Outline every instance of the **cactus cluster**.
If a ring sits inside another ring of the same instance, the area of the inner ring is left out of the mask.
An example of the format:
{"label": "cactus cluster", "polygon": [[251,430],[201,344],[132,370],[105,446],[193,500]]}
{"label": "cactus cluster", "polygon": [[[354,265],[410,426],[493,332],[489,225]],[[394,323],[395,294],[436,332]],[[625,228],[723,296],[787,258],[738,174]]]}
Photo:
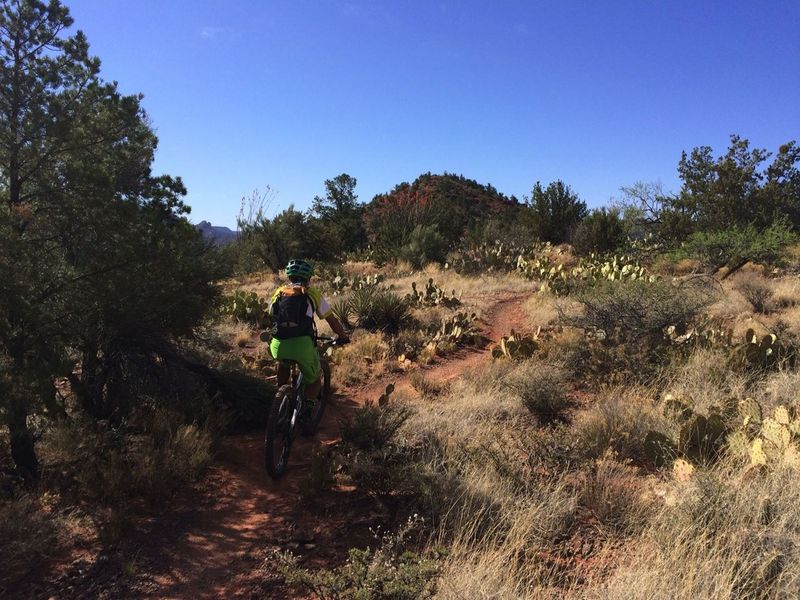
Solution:
{"label": "cactus cluster", "polygon": [[764,417],[762,408],[759,402],[751,398],[741,400],[729,399],[723,407],[711,407],[707,416],[695,413],[689,406],[676,399],[669,397],[663,403],[665,415],[676,420],[679,425],[678,444],[660,432],[649,431],[644,441],[644,449],[649,458],[658,466],[668,465],[679,456],[695,463],[705,463],[716,458],[727,449],[746,451],[753,465],[773,466],[781,463],[800,467],[800,411],[793,407],[778,406],[771,417]]}
{"label": "cactus cluster", "polygon": [[537,341],[540,329],[534,334],[518,334],[512,329],[508,336],[503,336],[497,346],[492,349],[492,357],[495,359],[505,358],[511,360],[520,360],[532,357],[539,347]]}
{"label": "cactus cluster", "polygon": [[694,324],[682,323],[667,326],[663,331],[665,339],[671,344],[679,346],[711,348],[718,347],[723,347],[727,348],[733,346],[733,330],[713,320],[707,319]]}
{"label": "cactus cluster", "polygon": [[269,302],[266,298],[260,297],[254,292],[249,292],[238,290],[233,294],[225,296],[220,303],[220,311],[222,314],[229,315],[240,321],[248,323],[260,328],[265,328],[269,326],[270,316],[270,307]]}
{"label": "cactus cluster", "polygon": [[796,350],[779,342],[778,337],[774,334],[767,334],[759,337],[753,329],[748,329],[745,335],[744,342],[734,349],[731,359],[734,366],[743,369],[773,370],[787,362],[793,362],[796,356]]}
{"label": "cactus cluster", "polygon": [[450,255],[444,268],[451,268],[459,273],[467,274],[487,272],[509,272],[518,269],[518,262],[520,258],[548,254],[556,251],[550,243],[538,243],[528,247],[523,247],[497,241],[492,244],[481,244],[462,249]]}
{"label": "cactus cluster", "polygon": [[353,290],[358,290],[378,285],[384,280],[384,276],[381,274],[365,275],[367,276],[355,275],[351,280],[339,273],[329,279],[328,286],[332,295],[337,296],[345,293],[348,289]]}
{"label": "cactus cluster", "polygon": [[412,283],[412,292],[406,296],[410,304],[421,307],[440,306],[451,308],[461,305],[461,294],[456,294],[455,289],[449,294],[434,282],[433,277],[429,279],[423,290],[418,290],[416,282]]}
{"label": "cactus cluster", "polygon": [[561,295],[567,292],[571,281],[594,282],[604,280],[612,281],[635,280],[655,281],[656,277],[647,273],[645,268],[630,257],[613,255],[607,259],[595,254],[591,254],[572,268],[566,268],[561,264],[553,263],[548,256],[542,255],[529,257],[519,256],[517,262],[517,271],[527,278],[543,281],[542,289],[548,289],[552,292]]}
{"label": "cactus cluster", "polygon": [[750,444],[749,453],[751,463],[755,465],[775,466],[782,464],[800,468],[800,412],[794,407],[779,406],[774,409],[772,417],[767,417],[762,420],[760,430]]}
{"label": "cactus cluster", "polygon": [[476,318],[476,313],[457,313],[451,317],[444,319],[439,327],[433,331],[430,341],[437,344],[444,342],[456,345],[464,343],[475,343],[479,332],[471,325]]}

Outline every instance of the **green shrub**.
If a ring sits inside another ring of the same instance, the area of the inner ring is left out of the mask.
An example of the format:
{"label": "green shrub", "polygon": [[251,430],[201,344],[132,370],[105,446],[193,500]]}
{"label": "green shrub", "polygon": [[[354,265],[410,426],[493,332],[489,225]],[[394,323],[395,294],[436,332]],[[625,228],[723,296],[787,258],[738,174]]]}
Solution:
{"label": "green shrub", "polygon": [[618,211],[613,209],[600,208],[593,211],[578,225],[573,235],[572,243],[577,253],[584,256],[593,253],[605,254],[615,251],[625,243],[626,239],[625,224]]}
{"label": "green shrub", "polygon": [[785,221],[779,221],[760,231],[751,225],[746,227],[736,226],[717,231],[693,233],[687,240],[680,253],[691,258],[699,258],[709,269],[716,269],[727,266],[730,274],[748,261],[772,265],[781,263],[783,257],[784,249],[797,241],[797,235]]}
{"label": "green shrub", "polygon": [[417,478],[415,472],[417,466],[408,447],[398,432],[413,414],[412,409],[406,405],[386,402],[376,404],[368,402],[355,411],[351,420],[342,424],[341,434],[342,442],[342,464],[345,472],[361,492],[381,498],[387,498],[393,494],[407,495],[418,491],[414,482]]}
{"label": "green shrub", "polygon": [[709,291],[686,285],[674,285],[669,282],[634,280],[615,282],[603,282],[578,294],[576,298],[583,307],[583,315],[569,319],[572,324],[581,328],[607,343],[621,343],[630,342],[646,347],[651,347],[663,343],[664,331],[668,326],[691,322],[713,299]]}
{"label": "green shrub", "polygon": [[408,261],[414,268],[418,269],[431,262],[444,262],[448,249],[448,241],[439,233],[436,225],[417,225],[410,233],[408,242],[400,248],[398,255],[400,259]]}

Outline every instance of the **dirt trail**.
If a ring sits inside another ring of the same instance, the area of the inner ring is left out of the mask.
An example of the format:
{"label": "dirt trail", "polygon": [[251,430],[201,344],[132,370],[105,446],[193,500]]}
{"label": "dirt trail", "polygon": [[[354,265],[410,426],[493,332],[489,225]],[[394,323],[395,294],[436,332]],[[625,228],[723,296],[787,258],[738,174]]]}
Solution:
{"label": "dirt trail", "polygon": [[[333,555],[337,547],[345,549],[352,544],[326,535],[323,529],[347,525],[338,522],[335,514],[321,515],[300,506],[300,486],[309,468],[311,455],[315,444],[335,441],[338,437],[340,421],[365,400],[377,398],[390,381],[399,389],[410,388],[409,374],[384,377],[359,389],[345,390],[333,398],[315,440],[299,438],[292,450],[287,475],[276,483],[265,474],[262,462],[263,440],[261,432],[224,438],[217,462],[211,467],[199,490],[199,503],[167,514],[150,522],[143,534],[147,544],[141,548],[141,584],[136,591],[149,597],[168,598],[202,598],[235,597],[247,590],[251,595],[253,582],[265,575],[258,570],[266,552],[299,545],[316,550],[310,561],[324,564],[326,554]],[[490,347],[512,328],[523,331],[527,326],[522,304],[528,293],[500,296],[489,311],[482,326],[482,334],[488,343],[482,348],[463,349],[423,370],[429,378],[445,382],[484,363]],[[257,597],[271,598],[269,590],[262,588]],[[137,570],[135,559],[130,569]]]}

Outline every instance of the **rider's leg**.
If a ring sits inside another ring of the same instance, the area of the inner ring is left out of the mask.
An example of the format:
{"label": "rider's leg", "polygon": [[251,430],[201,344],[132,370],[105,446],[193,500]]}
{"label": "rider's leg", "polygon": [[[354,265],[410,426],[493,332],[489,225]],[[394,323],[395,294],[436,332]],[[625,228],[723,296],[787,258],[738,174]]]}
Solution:
{"label": "rider's leg", "polygon": [[314,400],[318,398],[321,388],[322,378],[321,376],[313,383],[307,384],[305,388],[305,397],[310,400]]}
{"label": "rider's leg", "polygon": [[277,371],[277,383],[278,387],[286,384],[289,382],[290,374],[290,367],[282,362],[279,361]]}

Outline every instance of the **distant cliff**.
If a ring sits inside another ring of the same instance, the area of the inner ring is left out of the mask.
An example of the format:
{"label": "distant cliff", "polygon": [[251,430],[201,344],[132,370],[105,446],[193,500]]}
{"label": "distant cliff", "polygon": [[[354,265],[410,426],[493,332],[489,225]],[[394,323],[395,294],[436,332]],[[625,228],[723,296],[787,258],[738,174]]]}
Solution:
{"label": "distant cliff", "polygon": [[225,245],[235,240],[238,236],[238,232],[234,231],[227,227],[221,226],[213,226],[209,221],[201,221],[197,226],[204,238],[212,240],[215,244],[220,246]]}

